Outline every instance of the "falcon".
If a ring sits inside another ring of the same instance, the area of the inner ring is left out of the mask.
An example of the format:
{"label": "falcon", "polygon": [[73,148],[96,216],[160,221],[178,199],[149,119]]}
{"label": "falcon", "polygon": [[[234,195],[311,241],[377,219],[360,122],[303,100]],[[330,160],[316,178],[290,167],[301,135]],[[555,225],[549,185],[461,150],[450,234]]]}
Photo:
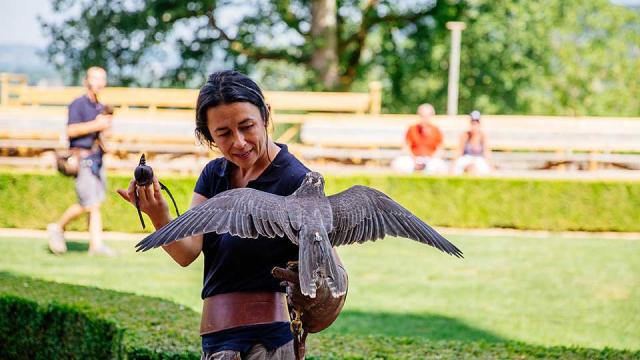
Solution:
{"label": "falcon", "polygon": [[321,174],[309,171],[298,189],[290,196],[281,196],[249,188],[232,189],[221,193],[192,208],[145,238],[136,245],[137,251],[144,251],[171,243],[185,237],[214,232],[220,234],[228,233],[244,238],[273,237],[285,237],[299,247],[299,276],[301,292],[306,296],[315,297],[317,287],[325,281],[335,298],[346,293],[346,284],[338,271],[337,264],[331,251],[332,247],[381,239],[388,235],[407,238],[432,246],[451,255],[462,258],[462,251],[409,211],[380,191],[369,187],[357,185],[337,194],[326,197],[324,190],[324,180]]}

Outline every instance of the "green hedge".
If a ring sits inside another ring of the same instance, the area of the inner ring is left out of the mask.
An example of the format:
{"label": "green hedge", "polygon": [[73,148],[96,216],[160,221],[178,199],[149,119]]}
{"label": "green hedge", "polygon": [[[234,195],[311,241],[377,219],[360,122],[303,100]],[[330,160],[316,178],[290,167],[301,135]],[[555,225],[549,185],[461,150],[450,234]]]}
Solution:
{"label": "green hedge", "polygon": [[[557,231],[572,230],[597,231],[640,231],[640,182],[556,180],[459,178],[436,178],[413,176],[327,176],[327,195],[343,190],[354,184],[368,185],[382,190],[414,212],[429,223],[437,226],[489,228],[493,227]],[[25,174],[4,172],[0,174],[0,197],[3,203],[0,209],[0,227],[32,228],[45,229],[47,223],[58,219],[66,207],[75,202],[75,196],[72,179],[55,174]],[[104,227],[108,230],[133,232],[141,230],[135,209],[120,199],[114,189],[128,185],[129,178],[112,176],[109,180],[108,198],[104,208]],[[163,182],[172,190],[182,212],[189,206],[195,178],[163,178]],[[86,229],[86,221],[78,221],[69,229]]]}
{"label": "green hedge", "polygon": [[4,359],[35,359],[42,358],[51,359],[74,358],[84,358],[109,359],[121,353],[120,348],[122,331],[117,328],[113,322],[90,316],[71,306],[52,303],[45,307],[40,307],[36,302],[22,298],[9,295],[0,295],[0,336],[0,353]]}
{"label": "green hedge", "polygon": [[[49,282],[0,272],[0,358],[5,359],[199,359],[198,314],[179,305],[160,299],[94,288]],[[508,359],[638,359],[640,352],[606,349],[602,350],[579,348],[534,346],[515,342],[491,342],[433,341],[418,338],[340,335],[328,333],[310,335],[308,345],[309,359],[423,359],[427,358],[448,359]]]}
{"label": "green hedge", "polygon": [[7,359],[199,359],[199,340],[198,336],[199,314],[189,309],[161,299],[93,288],[49,282],[0,272],[0,358]]}

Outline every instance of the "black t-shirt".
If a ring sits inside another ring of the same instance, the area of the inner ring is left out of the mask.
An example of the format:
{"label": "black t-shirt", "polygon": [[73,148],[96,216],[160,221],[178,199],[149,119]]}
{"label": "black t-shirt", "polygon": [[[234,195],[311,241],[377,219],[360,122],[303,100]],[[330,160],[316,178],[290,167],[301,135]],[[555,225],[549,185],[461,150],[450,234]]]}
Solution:
{"label": "black t-shirt", "polygon": [[[103,106],[100,102],[94,103],[85,95],[74,100],[68,107],[68,125],[78,123],[86,122],[95,120],[97,116],[103,111]],[[96,132],[69,139],[71,147],[90,149],[98,136],[99,132]]]}
{"label": "black t-shirt", "polygon": [[[225,234],[221,235],[211,233],[203,235],[204,273],[202,298],[224,293],[243,291],[260,291],[285,292],[285,288],[270,274],[274,266],[286,267],[286,262],[298,259],[298,247],[285,238],[273,238],[259,237],[255,239],[247,239]],[[244,351],[256,342],[260,342],[269,347],[279,347],[292,339],[287,322],[282,324],[258,325],[227,330],[203,336],[203,351],[219,351],[225,349]],[[286,145],[277,144],[281,149],[272,162],[258,178],[248,183],[246,187],[284,196],[290,195],[301,185],[306,173],[310,171],[288,151]],[[222,157],[208,163],[203,170],[196,184],[194,191],[203,196],[210,198],[221,192],[231,189],[230,182],[230,171],[235,165]],[[282,334],[275,339],[264,338],[269,334]]]}

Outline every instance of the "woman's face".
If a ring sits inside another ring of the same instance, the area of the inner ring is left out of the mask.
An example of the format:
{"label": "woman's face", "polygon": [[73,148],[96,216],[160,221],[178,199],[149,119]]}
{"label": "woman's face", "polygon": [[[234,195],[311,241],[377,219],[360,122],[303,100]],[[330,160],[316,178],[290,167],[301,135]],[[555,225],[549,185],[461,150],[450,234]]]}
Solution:
{"label": "woman's face", "polygon": [[267,132],[265,124],[262,118],[258,107],[248,102],[236,102],[229,104],[223,104],[213,107],[208,108],[206,113],[207,117],[207,126],[215,143],[226,159],[232,162],[242,169],[248,169],[252,167],[266,155]]}

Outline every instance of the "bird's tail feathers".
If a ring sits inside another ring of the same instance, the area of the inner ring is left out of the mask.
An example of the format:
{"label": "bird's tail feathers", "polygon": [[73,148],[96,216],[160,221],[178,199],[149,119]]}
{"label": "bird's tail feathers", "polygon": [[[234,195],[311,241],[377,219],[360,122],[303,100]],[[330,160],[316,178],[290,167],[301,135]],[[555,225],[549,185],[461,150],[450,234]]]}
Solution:
{"label": "bird's tail feathers", "polygon": [[315,298],[316,294],[316,285],[314,278],[315,268],[312,253],[313,244],[304,245],[301,237],[301,243],[299,246],[299,271],[300,289],[303,294],[310,297]]}
{"label": "bird's tail feathers", "polygon": [[299,259],[300,288],[303,294],[310,297],[315,298],[317,289],[324,281],[329,288],[333,297],[338,297],[346,294],[346,283],[340,272],[335,258],[334,258],[330,243],[327,237],[322,238],[318,232],[309,236],[305,236],[305,234],[300,234],[300,238],[305,238],[307,243],[305,246],[300,246]]}
{"label": "bird's tail feathers", "polygon": [[333,297],[336,298],[342,296],[346,294],[347,286],[345,279],[342,275],[338,268],[338,265],[336,259],[333,254],[330,243],[327,241],[323,241],[321,246],[325,247],[322,253],[327,255],[324,264],[325,274],[324,278],[326,282],[326,284],[329,288]]}

